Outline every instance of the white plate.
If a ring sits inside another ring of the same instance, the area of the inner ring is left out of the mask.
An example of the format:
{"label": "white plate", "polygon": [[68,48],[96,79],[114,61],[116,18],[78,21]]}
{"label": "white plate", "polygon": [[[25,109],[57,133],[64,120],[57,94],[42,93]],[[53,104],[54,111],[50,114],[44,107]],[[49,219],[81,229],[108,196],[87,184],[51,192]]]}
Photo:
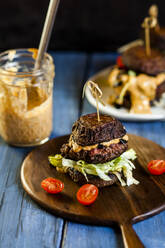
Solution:
{"label": "white plate", "polygon": [[[99,104],[99,108],[102,113],[108,114],[113,116],[117,118],[122,120],[135,121],[148,121],[161,120],[165,120],[165,108],[159,107],[151,107],[152,114],[135,114],[129,113],[127,109],[126,108],[122,108],[118,109],[108,104],[105,106],[103,106],[100,102]],[[97,83],[101,89],[103,93],[103,96],[102,98],[106,104],[110,93],[110,88],[107,84],[107,79],[109,74],[112,69],[112,66],[102,70],[90,78],[88,79]],[[88,87],[86,87],[85,93],[86,97],[91,105],[93,105],[96,109],[96,102],[90,91]]]}

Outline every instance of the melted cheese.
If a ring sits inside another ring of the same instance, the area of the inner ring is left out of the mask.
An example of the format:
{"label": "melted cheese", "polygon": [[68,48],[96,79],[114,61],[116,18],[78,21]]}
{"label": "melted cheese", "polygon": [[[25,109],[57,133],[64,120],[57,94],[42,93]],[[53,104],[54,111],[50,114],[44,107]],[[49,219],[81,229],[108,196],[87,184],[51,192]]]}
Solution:
{"label": "melted cheese", "polygon": [[[72,136],[69,141],[69,146],[72,147],[73,151],[76,152],[80,152],[82,150],[90,151],[91,150],[98,147],[98,144],[87,146],[82,146],[77,144],[77,143],[73,141]],[[100,143],[101,145],[109,147],[107,146],[110,146],[112,144],[116,144],[120,142],[120,139],[124,139],[124,140],[128,141],[128,136],[126,135],[121,138],[110,140],[112,141],[104,142]]]}

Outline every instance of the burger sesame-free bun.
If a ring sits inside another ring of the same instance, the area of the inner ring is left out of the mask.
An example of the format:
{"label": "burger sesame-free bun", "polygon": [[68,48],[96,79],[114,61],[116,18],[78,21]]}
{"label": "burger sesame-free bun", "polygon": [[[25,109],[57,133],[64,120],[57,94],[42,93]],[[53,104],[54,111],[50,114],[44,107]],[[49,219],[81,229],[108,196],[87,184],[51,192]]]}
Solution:
{"label": "burger sesame-free bun", "polygon": [[100,115],[100,120],[98,123],[97,114],[98,113],[91,113],[93,114],[88,114],[84,116],[81,116],[73,125],[72,132],[72,136],[74,140],[78,145],[85,146],[92,145],[104,142],[123,137],[126,133],[126,131],[120,121],[108,115]]}
{"label": "burger sesame-free bun", "polygon": [[113,174],[109,174],[110,180],[108,181],[106,181],[102,179],[97,176],[89,175],[87,175],[88,181],[86,179],[83,174],[76,170],[72,168],[69,168],[68,171],[69,176],[71,177],[73,181],[79,183],[80,185],[88,183],[91,184],[93,184],[100,188],[102,187],[109,186],[117,182],[118,181],[117,177]]}

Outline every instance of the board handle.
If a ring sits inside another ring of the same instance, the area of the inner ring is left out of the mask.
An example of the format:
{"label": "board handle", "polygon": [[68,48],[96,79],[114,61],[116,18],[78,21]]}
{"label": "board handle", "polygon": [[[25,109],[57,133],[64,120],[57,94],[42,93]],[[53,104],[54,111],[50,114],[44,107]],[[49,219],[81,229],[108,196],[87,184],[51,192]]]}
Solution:
{"label": "board handle", "polygon": [[122,234],[124,245],[125,248],[144,248],[144,245],[143,244],[134,230],[131,224],[129,223],[125,223],[127,224],[121,224],[120,226]]}

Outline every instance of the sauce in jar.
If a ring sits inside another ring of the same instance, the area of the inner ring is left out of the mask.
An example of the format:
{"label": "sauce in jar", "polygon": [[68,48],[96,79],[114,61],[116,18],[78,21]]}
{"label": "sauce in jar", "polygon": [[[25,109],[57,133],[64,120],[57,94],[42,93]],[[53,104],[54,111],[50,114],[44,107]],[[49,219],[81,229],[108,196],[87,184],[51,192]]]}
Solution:
{"label": "sauce in jar", "polygon": [[33,55],[35,50],[29,49],[19,49],[17,50],[10,50],[0,54],[0,134],[7,143],[18,146],[28,146],[37,145],[45,142],[48,138],[52,129],[52,96],[54,73],[54,66],[52,56],[45,54],[40,70],[33,71],[35,60]]}

